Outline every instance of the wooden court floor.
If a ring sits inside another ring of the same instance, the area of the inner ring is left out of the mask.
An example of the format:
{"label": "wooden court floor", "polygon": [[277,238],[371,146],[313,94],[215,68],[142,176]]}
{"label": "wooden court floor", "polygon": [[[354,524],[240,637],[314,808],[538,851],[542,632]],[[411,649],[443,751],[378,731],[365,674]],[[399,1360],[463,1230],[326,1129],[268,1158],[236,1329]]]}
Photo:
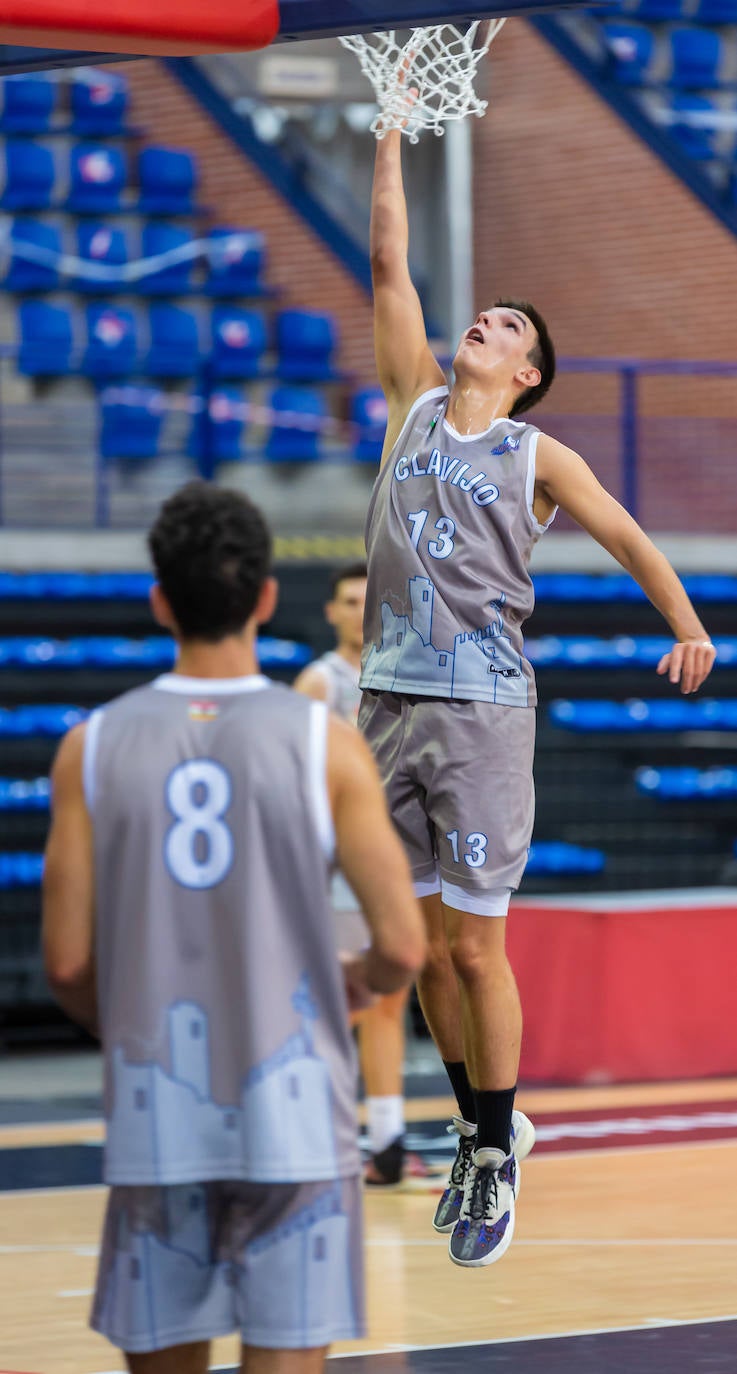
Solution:
{"label": "wooden court floor", "polygon": [[[480,1342],[497,1343],[547,1335],[733,1319],[737,1313],[737,1129],[731,1138],[641,1146],[636,1135],[625,1147],[545,1149],[525,1161],[514,1245],[499,1264],[482,1271],[458,1270],[447,1258],[447,1241],[429,1227],[436,1200],[430,1190],[369,1194],[366,1199],[369,1337],[334,1353],[386,1352],[386,1363],[370,1361],[371,1373],[396,1364],[390,1353]],[[124,1367],[119,1353],[86,1327],[105,1192],[101,1186],[0,1191],[0,1369],[31,1374],[109,1374]],[[541,1124],[571,1110],[595,1115],[691,1101],[708,1114],[712,1103],[737,1102],[737,1083],[719,1083],[520,1094],[520,1105]],[[100,1139],[97,1123],[6,1127],[0,1130],[0,1184],[13,1147]],[[414,1101],[412,1114],[427,1122],[447,1120],[448,1100]],[[237,1360],[235,1339],[215,1343],[213,1365],[230,1366]],[[733,1362],[704,1364],[714,1374],[737,1368],[737,1323],[735,1319]],[[695,1374],[693,1362],[680,1367],[669,1355],[668,1374]],[[571,1374],[597,1374],[596,1367],[570,1364]],[[420,1355],[411,1357],[412,1368],[423,1368]],[[462,1367],[461,1353],[446,1368]]]}

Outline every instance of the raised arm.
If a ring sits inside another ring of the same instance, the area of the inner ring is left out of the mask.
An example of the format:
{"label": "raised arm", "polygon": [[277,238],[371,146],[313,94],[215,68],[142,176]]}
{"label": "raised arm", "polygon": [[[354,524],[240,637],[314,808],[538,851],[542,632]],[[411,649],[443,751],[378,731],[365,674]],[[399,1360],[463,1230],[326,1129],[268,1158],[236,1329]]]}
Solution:
{"label": "raised arm", "polygon": [[679,683],[683,694],[695,692],[709,674],[716,658],[716,651],[683,586],[671,565],[627,511],[604,489],[581,457],[549,436],[539,435],[536,468],[536,494],[561,507],[602,545],[639,584],[651,602],[666,620],[677,642],[672,650],[661,659],[656,671],[661,674],[667,673],[672,684]]}
{"label": "raised arm", "polygon": [[393,130],[377,142],[372,198],[370,247],[374,301],[374,339],[378,377],[388,402],[388,425],[382,460],[387,456],[398,436],[410,405],[422,392],[445,383],[445,377],[428,344],[420,301],[410,276],[408,261],[408,221],[401,166],[401,131]]}
{"label": "raised arm", "polygon": [[421,912],[415,898],[407,859],[388,813],[376,767],[366,743],[353,727],[331,716],[328,739],[328,778],[340,868],[354,891],[372,936],[370,947],[361,958],[361,976],[372,992],[391,993],[410,983],[422,967],[425,955],[425,935]]}

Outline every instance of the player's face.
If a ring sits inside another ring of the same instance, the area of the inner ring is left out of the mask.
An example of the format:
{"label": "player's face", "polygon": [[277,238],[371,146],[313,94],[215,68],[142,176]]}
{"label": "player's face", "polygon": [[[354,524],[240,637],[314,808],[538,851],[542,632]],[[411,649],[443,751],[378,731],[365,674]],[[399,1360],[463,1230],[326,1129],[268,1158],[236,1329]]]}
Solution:
{"label": "player's face", "polygon": [[537,332],[528,317],[521,312],[510,307],[496,306],[479,314],[474,323],[463,335],[453,363],[457,377],[478,380],[488,377],[489,381],[511,383],[518,374],[530,368],[529,354],[537,339]]}
{"label": "player's face", "polygon": [[326,617],[335,630],[338,648],[361,649],[363,640],[363,620],[366,591],[366,580],[362,578],[352,578],[340,581],[334,599],[326,606]]}

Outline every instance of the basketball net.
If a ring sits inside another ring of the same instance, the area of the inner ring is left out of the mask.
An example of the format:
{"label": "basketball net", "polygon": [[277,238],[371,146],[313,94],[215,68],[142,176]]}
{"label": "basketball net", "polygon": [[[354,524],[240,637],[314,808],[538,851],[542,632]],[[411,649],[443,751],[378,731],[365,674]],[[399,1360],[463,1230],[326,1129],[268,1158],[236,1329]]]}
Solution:
{"label": "basketball net", "polygon": [[504,17],[486,21],[473,21],[465,31],[450,25],[415,28],[403,44],[397,40],[395,30],[373,34],[340,37],[341,44],[356,54],[363,72],[373,86],[380,112],[370,126],[377,138],[382,138],[392,129],[398,128],[415,144],[422,130],[431,130],[437,136],[444,135],[444,123],[462,119],[471,114],[481,117],[489,104],[477,96],[473,84],[478,66],[505,21]]}

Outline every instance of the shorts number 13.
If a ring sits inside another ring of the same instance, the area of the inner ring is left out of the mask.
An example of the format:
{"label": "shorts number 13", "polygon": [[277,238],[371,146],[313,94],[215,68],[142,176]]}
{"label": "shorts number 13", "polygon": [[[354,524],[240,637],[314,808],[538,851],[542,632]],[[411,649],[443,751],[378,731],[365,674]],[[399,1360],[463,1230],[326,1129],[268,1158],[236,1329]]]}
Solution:
{"label": "shorts number 13", "polygon": [[[465,837],[466,848],[463,857],[465,863],[470,867],[475,868],[481,867],[486,863],[487,853],[488,837],[481,832],[472,832]],[[446,838],[451,845],[454,863],[460,862],[459,843],[459,830],[454,830],[446,833]]]}

